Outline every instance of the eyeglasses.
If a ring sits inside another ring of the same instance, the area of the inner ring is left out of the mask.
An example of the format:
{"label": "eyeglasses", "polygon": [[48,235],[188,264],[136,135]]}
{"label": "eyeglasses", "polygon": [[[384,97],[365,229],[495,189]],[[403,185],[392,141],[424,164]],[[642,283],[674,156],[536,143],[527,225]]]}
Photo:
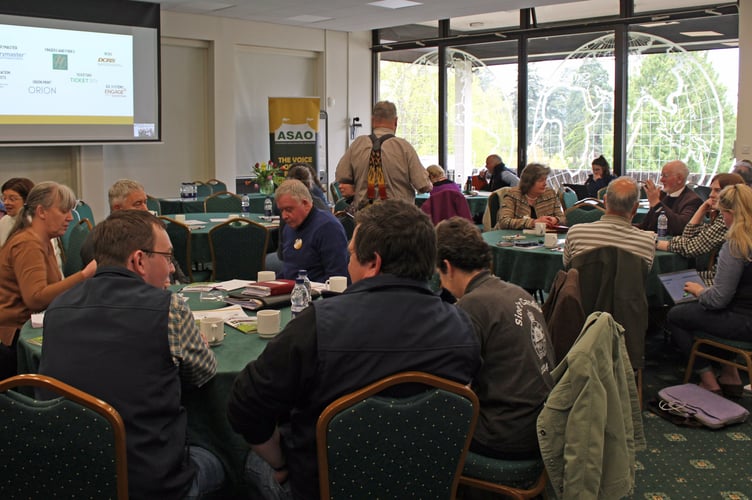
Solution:
{"label": "eyeglasses", "polygon": [[172,249],[168,252],[158,251],[146,249],[141,249],[141,251],[146,253],[153,254],[157,254],[161,255],[166,259],[168,263],[172,263],[172,260],[174,255]]}
{"label": "eyeglasses", "polygon": [[3,202],[10,202],[14,203],[15,202],[22,201],[22,198],[17,196],[3,196]]}

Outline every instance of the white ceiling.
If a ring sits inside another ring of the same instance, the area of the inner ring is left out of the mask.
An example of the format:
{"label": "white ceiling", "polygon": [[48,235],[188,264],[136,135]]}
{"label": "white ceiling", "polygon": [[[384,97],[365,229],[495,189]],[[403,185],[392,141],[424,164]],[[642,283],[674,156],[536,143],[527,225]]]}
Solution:
{"label": "white ceiling", "polygon": [[[219,16],[247,20],[347,32],[365,31],[414,23],[424,23],[436,20],[478,15],[480,19],[493,26],[493,20],[487,13],[516,11],[520,9],[569,2],[573,0],[148,0],[161,5],[163,10],[169,11]],[[415,5],[398,8],[385,8],[373,5],[373,3],[391,4],[407,2]]]}

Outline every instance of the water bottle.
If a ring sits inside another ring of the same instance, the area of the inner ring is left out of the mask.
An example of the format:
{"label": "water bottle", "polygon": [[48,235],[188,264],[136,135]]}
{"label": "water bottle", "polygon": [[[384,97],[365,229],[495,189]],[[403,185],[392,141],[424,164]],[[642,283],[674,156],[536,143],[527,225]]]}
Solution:
{"label": "water bottle", "polygon": [[658,237],[663,237],[667,236],[667,217],[663,212],[658,216],[657,223],[657,233]]}
{"label": "water bottle", "polygon": [[308,294],[302,277],[298,277],[295,281],[295,285],[291,293],[291,317],[295,317],[308,306]]}
{"label": "water bottle", "polygon": [[272,216],[272,208],[273,206],[271,197],[267,196],[265,199],[264,204],[264,215],[268,217]]}
{"label": "water bottle", "polygon": [[307,270],[299,270],[297,278],[302,278],[304,285],[308,294],[308,304],[309,302],[310,304],[312,295],[311,294],[311,284],[310,280],[307,275]]}
{"label": "water bottle", "polygon": [[241,198],[241,209],[242,213],[246,214],[249,213],[250,208],[249,210],[250,202],[249,197],[245,194],[243,194]]}

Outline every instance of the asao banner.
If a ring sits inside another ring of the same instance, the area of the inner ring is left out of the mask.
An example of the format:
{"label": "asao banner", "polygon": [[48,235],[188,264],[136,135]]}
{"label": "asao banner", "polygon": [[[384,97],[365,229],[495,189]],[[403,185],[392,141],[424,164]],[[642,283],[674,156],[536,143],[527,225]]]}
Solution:
{"label": "asao banner", "polygon": [[320,97],[269,97],[268,102],[269,108],[270,158],[274,163],[281,166],[289,165],[299,162],[310,163],[318,172],[317,157],[317,145],[319,138]]}

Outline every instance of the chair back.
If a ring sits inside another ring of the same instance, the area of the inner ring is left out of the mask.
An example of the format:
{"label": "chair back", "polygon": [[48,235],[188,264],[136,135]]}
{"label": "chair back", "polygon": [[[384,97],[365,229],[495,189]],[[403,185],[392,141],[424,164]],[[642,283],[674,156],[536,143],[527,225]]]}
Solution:
{"label": "chair back", "polygon": [[166,231],[169,237],[173,247],[173,253],[175,260],[182,270],[183,273],[193,282],[191,252],[191,231],[188,226],[180,222],[165,216],[158,216],[165,224]]}
{"label": "chair back", "polygon": [[[3,423],[0,432],[0,469],[13,473],[0,483],[0,498],[41,498],[54,496],[72,498],[114,498],[128,500],[128,484],[125,428],[119,413],[110,405],[90,395],[50,377],[34,374],[26,374],[12,377],[0,382],[0,419]],[[53,400],[40,401],[10,389],[23,386],[41,388],[61,396]]]}
{"label": "chair back", "polygon": [[636,369],[644,368],[645,337],[647,329],[648,307],[646,292],[646,286],[648,271],[647,263],[636,254],[613,246],[606,246],[576,255],[572,260],[570,266],[578,270],[580,287],[582,308],[586,317],[595,311],[608,312],[625,328],[625,341],[632,366]]}
{"label": "chair back", "polygon": [[242,209],[241,197],[233,193],[226,191],[222,191],[209,195],[204,201],[204,206],[205,212],[216,212],[239,213]]}
{"label": "chair back", "polygon": [[604,188],[600,188],[597,192],[597,196],[596,196],[598,200],[603,200],[605,199],[605,195],[607,191],[607,187],[602,187]]}
{"label": "chair back", "polygon": [[570,227],[580,223],[585,223],[597,221],[605,214],[605,210],[600,203],[594,203],[590,202],[586,199],[579,202],[565,211],[565,217],[567,225]]}
{"label": "chair back", "polygon": [[455,190],[446,190],[432,195],[420,206],[421,210],[429,216],[435,225],[444,220],[455,216],[459,216],[472,221],[472,217],[467,200],[463,194]]}
{"label": "chair back", "polygon": [[341,210],[334,213],[335,217],[339,220],[343,227],[345,231],[348,241],[351,239],[355,228],[355,219],[353,215],[345,210]]}
{"label": "chair back", "polygon": [[72,212],[73,219],[70,223],[66,231],[60,238],[62,243],[63,249],[67,248],[68,243],[70,236],[70,234],[75,226],[81,219],[81,217],[78,212],[74,209]]}
{"label": "chair back", "polygon": [[268,229],[262,225],[244,218],[233,218],[224,223],[217,225],[209,231],[209,241],[212,260],[212,281],[220,281],[238,278],[243,279],[255,280],[259,271],[264,270],[269,237]]}
{"label": "chair back", "polygon": [[483,225],[484,231],[489,231],[495,228],[499,212],[502,205],[503,199],[504,196],[511,187],[502,187],[489,195],[483,218]]}
{"label": "chair back", "polygon": [[154,197],[147,195],[147,199],[146,202],[148,210],[151,211],[156,212],[157,215],[161,215],[162,213],[161,209],[161,205],[158,199]]}
{"label": "chair back", "polygon": [[81,254],[81,249],[92,228],[90,221],[84,218],[76,223],[71,223],[72,227],[68,235],[67,242],[64,246],[64,250],[65,260],[63,264],[63,273],[66,277],[82,270],[84,266]]}
{"label": "chair back", "polygon": [[209,184],[207,184],[202,181],[193,181],[196,186],[196,196],[200,198],[204,198],[209,196],[213,193],[212,188]]}
{"label": "chair back", "polygon": [[[478,398],[467,386],[422,372],[404,372],[392,375],[334,401],[320,415],[317,425],[317,448],[321,498],[454,498],[459,478],[474,430],[479,408]],[[413,396],[397,398],[379,394],[383,391],[398,384],[422,384],[428,386],[427,390]]]}
{"label": "chair back", "polygon": [[330,183],[330,191],[332,198],[332,202],[335,203],[340,199],[343,198],[342,194],[339,188],[339,184],[336,180],[335,182]]}
{"label": "chair back", "polygon": [[588,197],[589,195],[586,185],[581,184],[566,183],[562,185],[571,189],[576,193],[577,200],[583,199]]}
{"label": "chair back", "polygon": [[564,186],[560,192],[560,202],[565,211],[577,203],[578,199],[577,193],[570,187]]}
{"label": "chair back", "polygon": [[704,186],[698,185],[693,188],[693,190],[703,201],[707,200],[710,194],[711,188],[708,186]]}
{"label": "chair back", "polygon": [[206,184],[210,186],[212,193],[217,193],[227,191],[226,183],[214,178],[207,181],[206,180]]}
{"label": "chair back", "polygon": [[75,209],[78,214],[80,219],[88,219],[92,225],[96,224],[91,207],[82,200],[78,200]]}

